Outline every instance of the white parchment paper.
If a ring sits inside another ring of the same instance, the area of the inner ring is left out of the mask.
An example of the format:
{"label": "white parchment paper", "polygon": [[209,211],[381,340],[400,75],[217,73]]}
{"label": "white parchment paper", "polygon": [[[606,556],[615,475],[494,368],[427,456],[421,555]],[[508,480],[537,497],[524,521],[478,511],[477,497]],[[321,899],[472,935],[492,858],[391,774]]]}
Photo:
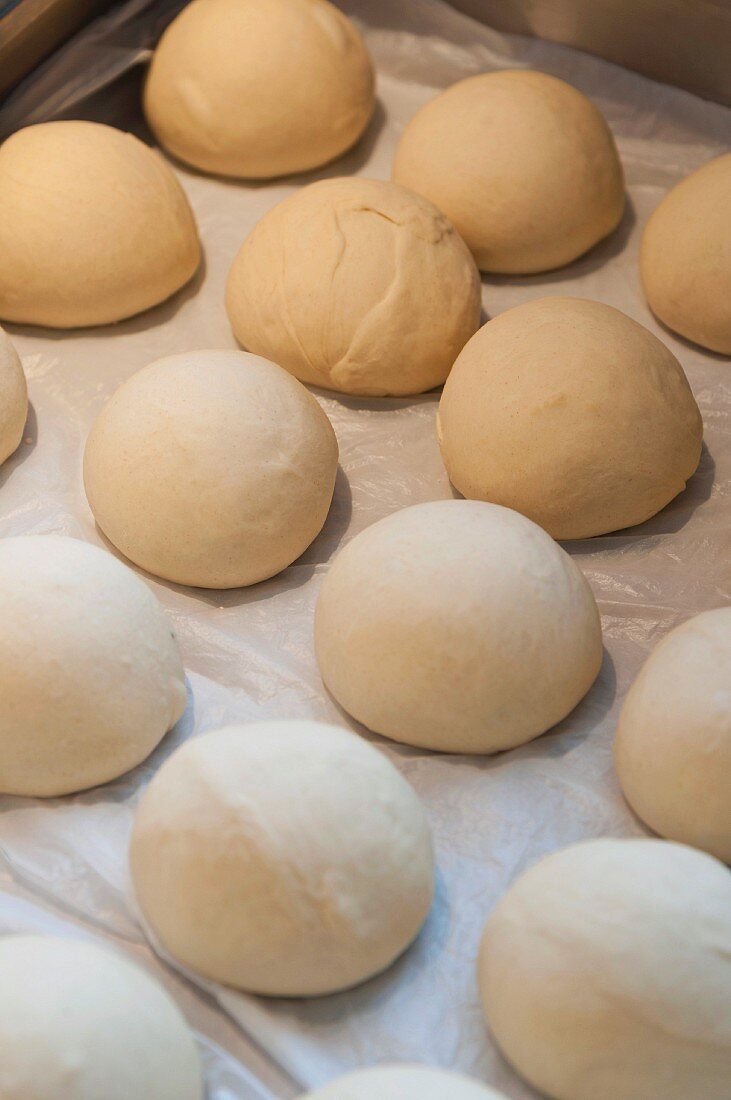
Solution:
{"label": "white parchment paper", "polygon": [[[729,602],[731,435],[731,361],[693,347],[660,328],[643,303],[636,257],[643,222],[670,185],[731,145],[731,111],[563,47],[497,34],[435,0],[350,0],[342,6],[361,26],[378,67],[379,110],[362,144],[333,166],[299,179],[259,185],[218,181],[177,169],[197,215],[205,251],[205,269],[192,285],[157,310],[110,328],[62,333],[10,326],[27,371],[33,408],[24,445],[0,470],[0,535],[59,532],[103,545],[86,504],[79,471],[86,434],[102,404],[125,378],[158,356],[191,349],[235,346],[223,307],[223,287],[230,261],[253,224],[276,202],[311,179],[347,173],[387,179],[397,136],[416,109],[442,87],[474,72],[509,66],[538,68],[567,79],[596,100],[614,129],[626,170],[629,198],[625,219],[612,237],[564,271],[528,278],[484,278],[483,297],[487,316],[546,293],[599,299],[623,310],[666,340],[685,368],[704,416],[706,444],[700,468],[685,493],[654,519],[630,531],[567,546],[593,585],[602,613],[606,652],[600,679],[576,711],[551,733],[516,751],[485,759],[437,755],[374,739],[412,782],[428,808],[438,850],[438,891],[432,914],[416,945],[386,974],[351,993],[305,1002],[256,999],[187,980],[158,960],[140,924],[127,882],[126,845],[137,795],[152,773],[182,739],[233,720],[310,716],[352,725],[323,691],[312,651],[312,609],[329,559],[347,539],[382,516],[407,505],[451,495],[433,433],[438,395],[367,400],[317,393],[338,434],[341,466],[332,511],[322,534],[298,562],[270,582],[235,592],[204,592],[147,579],[172,618],[189,672],[190,698],[185,718],[144,765],[116,783],[73,797],[45,802],[0,797],[0,931],[44,930],[106,938],[153,970],[172,990],[200,1035],[211,1100],[288,1097],[354,1066],[395,1059],[425,1061],[470,1072],[517,1100],[536,1096],[500,1059],[482,1023],[474,975],[475,952],[484,918],[513,878],[543,854],[584,837],[642,833],[619,794],[609,752],[619,703],[648,652],[670,628],[696,612]],[[109,94],[109,121],[140,130],[140,116],[119,117],[116,98]]]}

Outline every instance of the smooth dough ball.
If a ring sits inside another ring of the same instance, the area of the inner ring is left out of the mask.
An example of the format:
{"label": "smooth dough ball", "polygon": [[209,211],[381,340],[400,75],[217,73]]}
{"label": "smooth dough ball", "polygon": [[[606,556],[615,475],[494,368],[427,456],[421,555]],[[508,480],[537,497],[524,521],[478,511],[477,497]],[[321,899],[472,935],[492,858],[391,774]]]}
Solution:
{"label": "smooth dough ball", "polygon": [[31,126],[16,132],[0,146],[0,319],[60,328],[101,325],[122,320],[162,302],[190,280],[200,264],[200,247],[193,215],[183,190],[163,158],[133,136],[105,125],[83,121],[60,121]]}
{"label": "smooth dough ball", "polygon": [[731,1088],[731,877],[727,867],[703,853],[667,841],[602,839],[581,842],[543,859],[514,883],[487,919],[478,966],[484,1012],[492,1035],[509,1061],[536,1088],[556,1100],[729,1100]]}
{"label": "smooth dough ball", "polygon": [[279,996],[315,996],[348,988],[386,969],[416,937],[430,909],[433,889],[433,852],[426,815],[414,791],[382,753],[349,731],[305,720],[227,727],[189,741],[166,761],[144,794],[135,819],[130,852],[132,877],[143,913],[165,948],[181,963],[208,978],[255,993]]}
{"label": "smooth dough ball", "polygon": [[226,306],[236,337],[247,349],[272,359],[302,381],[343,392],[366,395],[395,395],[420,393],[443,383],[457,355],[479,325],[481,304],[479,275],[466,245],[439,211],[420,196],[388,182],[351,178],[318,181],[290,196],[267,213],[256,226],[235,258],[228,280]]}
{"label": "smooth dough ball", "polygon": [[0,540],[0,793],[47,798],[85,789],[113,780],[142,762],[183,714],[186,703],[185,676],[178,648],[164,611],[145,583],[109,553],[77,540],[53,535],[9,537]]}
{"label": "smooth dough ball", "polygon": [[32,935],[13,935],[0,938],[0,1097],[7,1100],[202,1100],[201,1072],[195,1042],[174,1002],[157,982],[115,953],[83,941]]}
{"label": "smooth dough ball", "polygon": [[324,0],[194,0],[169,24],[154,53],[144,92],[144,108],[147,120],[160,143],[179,159],[206,172],[236,177],[267,178],[317,168],[342,154],[356,142],[370,121],[374,108],[374,77],[370,58],[354,25],[335,7]]}
{"label": "smooth dough ball", "polygon": [[490,321],[471,339],[455,363],[440,400],[437,429],[443,460],[452,483],[464,496],[506,505],[533,519],[558,540],[588,538],[642,523],[666,506],[683,489],[697,467],[701,452],[703,427],[700,413],[680,363],[654,335],[619,311],[601,303],[574,298],[544,298],[521,304]]}
{"label": "smooth dough ball", "polygon": [[361,532],[337,555],[322,584],[315,614],[316,654],[324,683],[343,709],[375,732],[408,744],[453,752],[486,753],[512,748],[541,734],[566,716],[590,689],[602,662],[601,626],[597,606],[585,578],[569,556],[540,528],[511,510],[479,502],[450,500],[418,505],[396,512]]}
{"label": "smooth dough ball", "polygon": [[478,75],[458,82],[422,107],[406,127],[397,148],[392,178],[431,199],[453,223],[472,251],[480,270],[498,273],[529,274],[563,266],[580,256],[618,226],[624,210],[624,176],[614,141],[604,118],[591,101],[569,84],[540,72],[506,70]]}
{"label": "smooth dough ball", "polygon": [[4,462],[17,449],[21,442],[28,414],[28,398],[26,381],[20,359],[12,343],[4,331],[0,327],[0,463]]}
{"label": "smooth dough ball", "polygon": [[321,1088],[307,1094],[302,1100],[507,1100],[502,1094],[472,1079],[450,1071],[417,1065],[388,1065],[354,1071]]}
{"label": "smooth dough ball", "polygon": [[700,848],[731,864],[731,606],[699,614],[669,633],[652,653],[628,693],[621,712],[614,749],[615,762],[625,797],[634,811],[651,828],[663,836]]}
{"label": "smooth dough ball", "polygon": [[702,346],[725,355],[731,355],[731,152],[709,162],[676,185],[664,198],[649,219],[643,235],[640,256],[641,277],[648,303],[654,314],[673,331]]}
{"label": "smooth dough ball", "polygon": [[102,410],[90,434],[84,455],[84,481],[90,506],[103,533],[128,558],[151,573],[177,583],[208,588],[229,588],[253,584],[282,571],[304,552],[324,525],[333,494],[339,449],[332,426],[314,397],[284,370],[259,357],[235,351],[201,351],[161,358],[126,380]]}

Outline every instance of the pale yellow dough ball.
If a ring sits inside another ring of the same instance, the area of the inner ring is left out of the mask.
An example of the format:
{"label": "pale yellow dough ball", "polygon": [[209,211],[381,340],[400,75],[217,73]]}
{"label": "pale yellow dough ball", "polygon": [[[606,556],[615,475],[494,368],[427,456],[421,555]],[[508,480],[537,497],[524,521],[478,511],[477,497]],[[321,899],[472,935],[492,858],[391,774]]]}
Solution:
{"label": "pale yellow dough ball", "polygon": [[20,359],[11,341],[4,331],[0,328],[0,463],[4,462],[8,457],[16,451],[22,439],[28,413],[28,397],[26,380]]}
{"label": "pale yellow dough ball", "polygon": [[676,185],[664,198],[649,219],[643,234],[640,257],[642,282],[649,306],[657,317],[674,332],[706,348],[725,355],[731,355],[731,152],[707,163]]}
{"label": "pale yellow dough ball", "polygon": [[313,169],[341,155],[356,142],[366,128],[374,109],[374,77],[370,58],[354,25],[334,6],[324,0],[192,0],[170,24],[155,50],[144,92],[144,107],[148,122],[161,144],[178,158],[206,172],[235,177],[266,178]]}
{"label": "pale yellow dough ball", "polygon": [[427,1066],[393,1064],[357,1070],[307,1094],[301,1100],[506,1100],[502,1094],[477,1081],[457,1073]]}
{"label": "pale yellow dough ball", "polygon": [[616,766],[624,794],[632,808],[649,827],[664,836],[705,850],[731,864],[731,606],[698,614],[669,633],[651,654],[628,693],[621,712],[614,749]]}
{"label": "pale yellow dough ball", "polygon": [[527,274],[564,266],[585,252],[617,227],[624,209],[624,178],[614,139],[601,113],[588,98],[567,83],[541,72],[507,70],[470,77],[451,86],[420,109],[406,127],[398,145],[393,168],[394,180],[428,197],[449,218],[470,247],[481,270],[495,273]]}
{"label": "pale yellow dough ball", "polygon": [[278,363],[304,382],[348,393],[368,395],[398,395],[424,392],[442,383],[461,349],[480,324],[480,279],[467,247],[444,216],[429,201],[393,183],[355,178],[341,178],[316,182],[279,203],[260,220],[236,256],[228,279],[226,305],[234,332],[241,345]]}
{"label": "pale yellow dough ball", "polygon": [[682,491],[699,463],[702,441],[702,418],[680,363],[656,337],[628,316],[602,303],[572,298],[542,298],[524,303],[496,317],[481,328],[461,352],[444,387],[438,414],[438,433],[443,460],[452,483],[465,497],[495,502],[522,512],[558,539],[583,539],[639,524],[654,515]]}
{"label": "pale yellow dough ball", "polygon": [[161,358],[127,379],[101,411],[87,441],[84,458],[84,479],[87,497],[98,526],[111,542],[135,564],[169,581],[207,588],[230,588],[253,584],[282,571],[304,552],[322,528],[332,501],[339,450],[332,426],[314,397],[292,376],[268,360],[236,351],[202,351]]}
{"label": "pale yellow dough ball", "polygon": [[434,873],[431,835],[424,810],[412,788],[381,752],[350,731],[310,721],[280,721],[223,728],[188,741],[164,763],[145,792],[136,815],[130,849],[131,875],[143,914],[166,949],[182,964],[210,979],[255,993],[278,996],[316,996],[348,988],[387,968],[418,934],[431,905]]}
{"label": "pale yellow dough ball", "polygon": [[101,325],[127,318],[162,302],[190,280],[200,263],[200,249],[194,217],[182,188],[162,157],[130,134],[104,125],[83,121],[61,121],[30,126],[15,133],[0,146],[0,320],[62,328]]}

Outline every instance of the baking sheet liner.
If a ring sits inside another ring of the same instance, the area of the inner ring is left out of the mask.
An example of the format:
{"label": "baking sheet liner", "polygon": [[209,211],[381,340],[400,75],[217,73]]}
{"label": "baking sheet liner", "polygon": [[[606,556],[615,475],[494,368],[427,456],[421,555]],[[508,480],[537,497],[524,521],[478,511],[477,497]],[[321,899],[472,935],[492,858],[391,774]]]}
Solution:
{"label": "baking sheet liner", "polygon": [[126,377],[159,356],[195,349],[235,347],[223,307],[224,276],[240,243],[263,212],[307,181],[346,173],[387,179],[397,136],[416,109],[441,88],[472,73],[503,67],[534,67],[567,79],[595,100],[614,129],[626,170],[629,198],[625,219],[612,237],[567,269],[537,277],[483,279],[483,302],[488,317],[531,298],[557,294],[599,299],[625,311],[665,340],[684,365],[704,416],[705,442],[701,466],[684,493],[659,515],[632,531],[566,545],[591,582],[602,613],[606,652],[599,680],[573,714],[549,734],[517,750],[487,759],[438,755],[373,739],[413,783],[427,807],[436,840],[439,882],[433,911],[418,942],[389,972],[351,992],[310,1001],[264,1000],[188,980],[161,963],[146,939],[127,880],[126,845],[138,792],[181,739],[232,721],[311,717],[353,725],[323,691],[313,655],[311,616],[328,560],[351,536],[395,509],[451,495],[434,436],[437,394],[404,399],[362,399],[317,393],[338,434],[341,463],[333,506],[324,531],[298,562],[269,582],[244,590],[207,593],[147,579],[172,618],[189,674],[190,698],[185,717],[146,763],[117,782],[75,797],[46,801],[0,798],[0,931],[43,930],[107,938],[151,968],[172,989],[200,1035],[210,1100],[251,1100],[292,1095],[354,1066],[396,1059],[451,1066],[476,1075],[516,1100],[537,1096],[506,1065],[485,1033],[473,966],[481,927],[491,907],[513,878],[542,855],[584,837],[638,835],[644,831],[622,801],[611,763],[611,743],[620,700],[650,650],[668,630],[694,613],[729,602],[731,361],[693,347],[662,329],[643,304],[636,259],[643,223],[669,186],[730,145],[731,111],[563,47],[494,32],[436,0],[349,0],[344,9],[359,23],[378,66],[378,112],[363,142],[336,164],[298,179],[253,185],[211,179],[177,168],[198,219],[205,251],[205,270],[173,300],[146,314],[110,328],[59,333],[9,325],[28,375],[32,407],[24,445],[0,470],[0,535],[57,532],[104,545],[87,508],[80,477],[84,440],[100,407]]}

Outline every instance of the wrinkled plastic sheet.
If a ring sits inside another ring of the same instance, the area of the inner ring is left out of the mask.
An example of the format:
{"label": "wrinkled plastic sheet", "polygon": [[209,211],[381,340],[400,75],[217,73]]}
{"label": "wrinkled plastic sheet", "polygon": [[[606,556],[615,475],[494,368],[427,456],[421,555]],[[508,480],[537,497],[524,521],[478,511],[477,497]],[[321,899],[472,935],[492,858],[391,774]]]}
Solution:
{"label": "wrinkled plastic sheet", "polygon": [[354,1066],[394,1059],[424,1061],[470,1072],[517,1100],[536,1096],[504,1063],[486,1034],[478,1002],[474,962],[483,919],[513,878],[542,855],[584,837],[641,835],[643,829],[624,805],[611,764],[611,744],[620,700],[651,649],[667,631],[694,613],[729,602],[731,434],[731,362],[691,346],[661,328],[643,303],[636,258],[642,225],[669,185],[727,148],[731,134],[731,111],[566,48],[495,33],[435,0],[349,0],[346,9],[362,28],[378,68],[378,115],[361,145],[336,164],[296,180],[254,185],[214,180],[177,169],[197,215],[205,250],[205,269],[182,294],[143,316],[106,329],[61,333],[11,326],[27,374],[33,408],[24,445],[0,471],[0,535],[57,532],[104,545],[85,502],[80,473],[83,444],[98,410],[125,378],[158,356],[199,348],[235,347],[223,306],[224,279],[237,247],[262,213],[297,187],[318,177],[352,173],[387,179],[397,135],[417,108],[448,83],[480,71],[509,66],[539,68],[569,80],[597,101],[615,132],[626,170],[629,198],[625,219],[611,238],[567,269],[539,277],[483,279],[484,307],[489,316],[534,297],[559,294],[599,299],[625,311],[665,340],[684,365],[703,414],[706,440],[700,467],[685,492],[654,519],[632,530],[566,546],[591,582],[602,613],[606,652],[599,680],[573,714],[546,736],[512,752],[484,759],[439,755],[374,739],[413,784],[427,806],[437,845],[437,895],[429,921],[413,948],[384,975],[349,993],[307,1001],[255,999],[186,978],[151,949],[136,910],[126,874],[126,844],[139,791],[181,739],[229,722],[302,717],[349,723],[322,689],[312,649],[312,610],[327,563],[344,541],[385,515],[410,504],[451,496],[434,437],[437,395],[368,400],[317,393],[338,434],[341,466],[330,516],[321,535],[297,563],[269,582],[235,592],[198,591],[147,579],[173,620],[189,673],[190,699],[185,717],[146,763],[114,784],[72,797],[47,802],[0,798],[0,931],[54,931],[109,940],[147,966],[173,990],[201,1038],[210,1099],[288,1097]]}

